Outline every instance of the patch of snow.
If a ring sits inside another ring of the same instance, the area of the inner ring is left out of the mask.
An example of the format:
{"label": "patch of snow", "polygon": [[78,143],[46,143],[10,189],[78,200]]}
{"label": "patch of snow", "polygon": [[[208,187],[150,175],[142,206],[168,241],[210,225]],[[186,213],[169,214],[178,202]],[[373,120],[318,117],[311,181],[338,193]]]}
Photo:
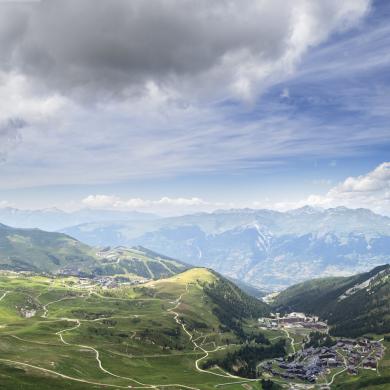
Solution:
{"label": "patch of snow", "polygon": [[389,271],[390,270],[386,269],[379,272],[375,275],[363,282],[359,284],[354,285],[354,286],[347,290],[340,296],[339,295],[338,301],[340,301],[352,295],[361,290],[365,289],[366,291],[370,291],[372,287],[372,282],[381,275],[385,276],[387,279],[388,275],[386,275]]}

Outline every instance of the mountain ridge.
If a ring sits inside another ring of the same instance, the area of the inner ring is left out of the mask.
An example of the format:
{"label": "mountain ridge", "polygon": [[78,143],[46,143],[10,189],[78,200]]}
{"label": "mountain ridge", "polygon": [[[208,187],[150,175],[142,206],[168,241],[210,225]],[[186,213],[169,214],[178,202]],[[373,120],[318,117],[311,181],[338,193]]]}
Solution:
{"label": "mountain ridge", "polygon": [[21,209],[10,207],[2,207],[0,210],[0,221],[7,225],[22,228],[37,228],[50,231],[56,231],[74,225],[99,221],[118,221],[155,219],[159,216],[150,213],[146,213],[135,211],[130,211],[104,210],[86,208],[74,211],[67,212],[55,207],[50,208],[30,210],[31,209]]}
{"label": "mountain ridge", "polygon": [[15,228],[0,224],[0,269],[6,270],[23,271],[42,273],[78,275],[113,276],[120,278],[132,278],[151,279],[170,276],[189,268],[190,266],[178,260],[170,258],[142,247],[128,248],[123,247],[111,248],[107,247],[99,249],[89,246],[66,234],[57,232],[47,232],[39,229]]}

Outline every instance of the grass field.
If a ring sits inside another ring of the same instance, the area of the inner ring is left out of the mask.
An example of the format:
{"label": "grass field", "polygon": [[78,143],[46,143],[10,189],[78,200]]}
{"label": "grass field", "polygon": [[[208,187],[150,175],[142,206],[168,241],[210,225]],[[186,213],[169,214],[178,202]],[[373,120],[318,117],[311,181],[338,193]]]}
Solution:
{"label": "grass field", "polygon": [[215,275],[206,270],[194,269],[164,280],[154,281],[138,287],[129,287],[118,290],[104,290],[98,286],[90,285],[86,287],[76,278],[50,278],[12,274],[0,276],[0,389],[78,389],[111,388],[212,389],[218,387],[230,389],[261,389],[259,382],[238,383],[243,379],[234,377],[220,370],[203,371],[200,364],[204,358],[236,348],[234,334],[220,332],[218,319],[211,313],[210,304],[206,304],[201,282],[212,282]]}

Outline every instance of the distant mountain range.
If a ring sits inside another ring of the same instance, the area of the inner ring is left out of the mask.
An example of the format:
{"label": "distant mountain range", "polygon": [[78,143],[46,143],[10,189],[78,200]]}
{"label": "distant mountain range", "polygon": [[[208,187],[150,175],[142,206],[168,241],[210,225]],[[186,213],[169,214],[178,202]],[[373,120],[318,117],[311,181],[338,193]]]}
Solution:
{"label": "distant mountain range", "polygon": [[68,234],[92,245],[141,245],[174,258],[178,258],[193,265],[209,267],[229,277],[253,284],[263,289],[278,290],[295,283],[315,277],[349,275],[367,270],[381,264],[388,263],[390,258],[390,218],[376,214],[366,209],[351,209],[340,207],[325,210],[306,206],[302,208],[286,212],[266,210],[236,209],[151,220],[89,223],[63,229]]}
{"label": "distant mountain range", "polygon": [[128,221],[149,220],[157,218],[155,215],[146,213],[136,212],[129,212],[89,209],[87,208],[72,212],[66,212],[56,208],[51,208],[36,210],[25,210],[9,207],[0,208],[0,223],[10,226],[21,228],[37,228],[50,231],[56,231],[71,226],[90,222],[109,221]]}
{"label": "distant mountain range", "polygon": [[348,277],[335,277],[311,280],[297,285],[292,286],[279,294],[273,303],[273,307],[279,311],[300,311],[317,315],[327,320],[331,328],[332,334],[342,336],[355,337],[370,333],[390,333],[390,265],[376,267],[376,268],[368,272]]}

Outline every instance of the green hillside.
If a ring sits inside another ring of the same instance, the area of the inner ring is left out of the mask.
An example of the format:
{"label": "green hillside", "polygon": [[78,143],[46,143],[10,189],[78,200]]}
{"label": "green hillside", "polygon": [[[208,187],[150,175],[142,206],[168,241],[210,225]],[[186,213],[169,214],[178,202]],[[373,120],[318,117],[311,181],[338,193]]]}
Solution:
{"label": "green hillside", "polygon": [[36,229],[16,229],[0,224],[0,269],[16,271],[29,271],[39,273],[59,273],[73,275],[98,276],[115,276],[119,279],[153,279],[170,276],[189,268],[186,264],[181,262],[158,254],[141,247],[133,248],[107,248],[102,250],[88,246],[65,234],[48,232]]}
{"label": "green hillside", "polygon": [[62,268],[68,267],[81,269],[92,266],[95,262],[93,250],[88,246],[67,235],[59,233],[51,233],[35,229],[19,229],[13,228],[0,224],[0,268],[19,271],[54,272]]}
{"label": "green hillside", "polygon": [[103,250],[96,251],[95,255],[98,259],[98,265],[94,264],[87,270],[94,275],[109,276],[115,275],[119,279],[133,278],[137,277],[141,279],[157,279],[172,276],[191,267],[177,260],[160,255],[145,248],[140,247],[132,248],[118,247],[116,248],[110,248]]}
{"label": "green hillside", "polygon": [[[205,368],[209,360],[239,351],[249,345],[271,352],[273,344],[254,328],[257,314],[267,312],[266,305],[248,296],[229,282],[211,271],[204,269],[191,269],[166,279],[151,281],[142,285],[105,289],[97,283],[74,277],[38,277],[12,273],[0,275],[0,381],[3,388],[10,389],[95,389],[104,387],[119,388],[213,389],[218,385],[230,383],[229,389],[243,389],[242,385],[234,383],[244,381],[248,390],[261,388],[259,381],[240,377],[215,366]],[[240,332],[220,319],[229,317],[239,321],[242,327]]]}
{"label": "green hillside", "polygon": [[273,304],[276,309],[284,311],[301,311],[318,315],[327,320],[333,335],[354,337],[369,333],[376,333],[381,334],[390,332],[390,265],[385,265],[376,268],[369,272],[349,277],[327,278],[313,280],[296,285],[289,288],[279,294]]}

